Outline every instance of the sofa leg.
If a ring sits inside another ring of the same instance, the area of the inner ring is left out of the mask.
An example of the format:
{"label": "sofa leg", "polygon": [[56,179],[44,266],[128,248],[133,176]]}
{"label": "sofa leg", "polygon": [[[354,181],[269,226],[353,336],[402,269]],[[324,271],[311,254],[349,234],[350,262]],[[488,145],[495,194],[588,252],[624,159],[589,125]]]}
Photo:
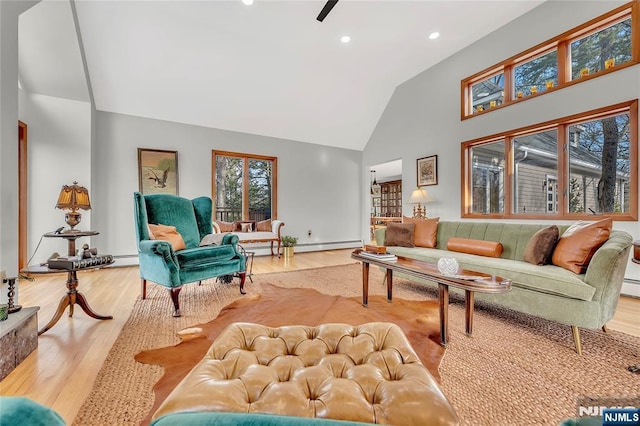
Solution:
{"label": "sofa leg", "polygon": [[270,242],[270,247],[271,255],[274,256],[273,245],[273,241]]}
{"label": "sofa leg", "polygon": [[278,239],[277,244],[277,255],[279,259],[281,257],[280,253],[281,243],[280,239]]}
{"label": "sofa leg", "polygon": [[582,351],[580,337],[579,329],[577,326],[571,325],[572,329],[573,335],[576,351],[578,355],[582,355]]}
{"label": "sofa leg", "polygon": [[198,281],[198,286],[201,286],[202,285],[202,281],[200,281],[202,280]]}
{"label": "sofa leg", "polygon": [[603,329],[601,330],[605,333],[608,333],[609,330],[608,329],[605,323],[601,328]]}
{"label": "sofa leg", "polygon": [[179,294],[182,288],[183,287],[174,287],[176,288],[172,288],[168,289],[172,301],[175,309],[173,316],[176,317],[180,317],[181,315],[179,304]]}
{"label": "sofa leg", "polygon": [[240,292],[243,295],[247,293],[244,291],[244,285],[246,277],[246,272],[240,272],[239,274],[240,282],[239,286]]}
{"label": "sofa leg", "polygon": [[146,299],[146,282],[147,280],[141,278],[141,296],[143,300]]}

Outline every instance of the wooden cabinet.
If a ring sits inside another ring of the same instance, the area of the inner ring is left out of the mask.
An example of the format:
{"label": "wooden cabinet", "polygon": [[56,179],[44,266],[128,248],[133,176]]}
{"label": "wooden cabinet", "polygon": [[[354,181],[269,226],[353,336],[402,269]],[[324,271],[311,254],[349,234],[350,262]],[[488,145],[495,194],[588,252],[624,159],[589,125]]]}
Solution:
{"label": "wooden cabinet", "polygon": [[380,183],[381,189],[380,209],[379,216],[392,217],[402,217],[402,180],[397,180],[383,183]]}

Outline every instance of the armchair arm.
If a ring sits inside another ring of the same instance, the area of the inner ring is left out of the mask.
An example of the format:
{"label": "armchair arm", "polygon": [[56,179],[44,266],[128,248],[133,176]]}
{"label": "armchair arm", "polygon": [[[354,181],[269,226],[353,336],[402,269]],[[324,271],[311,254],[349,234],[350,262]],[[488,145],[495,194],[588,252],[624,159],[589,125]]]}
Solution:
{"label": "armchair arm", "polygon": [[236,234],[226,233],[223,237],[221,244],[224,245],[228,245],[226,244],[233,245],[235,248],[239,242],[239,238]]}
{"label": "armchair arm", "polygon": [[174,258],[173,250],[169,242],[162,240],[143,240],[138,243],[139,252],[146,254],[158,255],[168,259]]}
{"label": "armchair arm", "polygon": [[281,233],[281,229],[284,225],[284,222],[280,220],[273,220],[272,223],[272,232],[274,233],[280,238],[281,236],[280,231]]}
{"label": "armchair arm", "polygon": [[140,273],[142,277],[163,285],[171,286],[175,286],[180,284],[179,272],[180,268],[173,250],[171,246],[167,241],[159,240],[143,240],[138,243]]}

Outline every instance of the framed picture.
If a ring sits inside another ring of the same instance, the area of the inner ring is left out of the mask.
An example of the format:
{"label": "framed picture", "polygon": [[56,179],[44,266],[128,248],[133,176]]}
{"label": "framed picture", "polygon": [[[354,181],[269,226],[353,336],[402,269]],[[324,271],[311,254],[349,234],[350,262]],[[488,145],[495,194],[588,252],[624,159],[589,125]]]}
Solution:
{"label": "framed picture", "polygon": [[139,191],[143,194],[165,193],[178,195],[178,170],[177,151],[158,150],[152,149],[138,148],[138,161]]}
{"label": "framed picture", "polygon": [[421,158],[417,160],[417,183],[418,187],[425,186],[433,185],[437,185],[437,155]]}

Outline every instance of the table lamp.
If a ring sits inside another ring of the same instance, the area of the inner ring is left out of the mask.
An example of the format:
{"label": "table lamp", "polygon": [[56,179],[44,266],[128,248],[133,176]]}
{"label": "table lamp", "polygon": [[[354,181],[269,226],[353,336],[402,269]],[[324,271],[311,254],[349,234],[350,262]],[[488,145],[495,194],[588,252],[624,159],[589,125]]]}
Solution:
{"label": "table lamp", "polygon": [[75,226],[81,222],[81,213],[77,211],[79,209],[90,210],[91,208],[88,192],[86,188],[78,185],[75,180],[72,186],[64,185],[61,189],[57,203],[56,208],[70,211],[65,214],[65,220],[73,232]]}
{"label": "table lamp", "polygon": [[413,208],[413,218],[420,219],[427,219],[427,214],[426,207],[421,204],[433,201],[429,196],[426,189],[417,187],[412,193],[408,204],[416,204]]}

